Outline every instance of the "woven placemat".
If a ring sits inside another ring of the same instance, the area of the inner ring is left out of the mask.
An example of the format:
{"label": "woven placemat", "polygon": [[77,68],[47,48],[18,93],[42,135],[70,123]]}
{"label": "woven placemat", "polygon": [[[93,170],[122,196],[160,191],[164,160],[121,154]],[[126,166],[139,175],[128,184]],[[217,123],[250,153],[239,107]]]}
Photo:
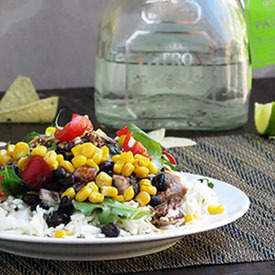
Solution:
{"label": "woven placemat", "polygon": [[0,252],[0,274],[104,274],[111,274],[144,271],[148,271],[204,264],[217,264],[273,260],[275,259],[274,212],[275,179],[274,174],[274,142],[252,135],[233,136],[202,138],[195,139],[197,146],[181,149],[175,149],[174,151],[184,171],[216,178],[236,186],[245,192],[250,198],[251,206],[247,214],[237,221],[219,229],[190,236],[186,236],[173,247],[165,251],[156,254],[124,260],[97,262],[69,262],[40,260],[16,256]]}

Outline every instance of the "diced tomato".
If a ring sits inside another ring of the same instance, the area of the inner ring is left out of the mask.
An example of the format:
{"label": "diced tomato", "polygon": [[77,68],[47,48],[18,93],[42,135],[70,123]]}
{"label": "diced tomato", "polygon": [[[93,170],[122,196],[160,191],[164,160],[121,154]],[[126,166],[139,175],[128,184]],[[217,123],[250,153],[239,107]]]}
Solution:
{"label": "diced tomato", "polygon": [[121,129],[116,132],[117,136],[119,137],[123,135],[127,135],[127,134],[129,130],[128,126],[126,126],[126,127]]}
{"label": "diced tomato", "polygon": [[130,152],[131,148],[129,145],[130,138],[133,137],[133,132],[131,131],[130,130],[127,134],[123,144],[123,147],[124,151],[128,152],[129,150]]}
{"label": "diced tomato", "polygon": [[30,189],[37,190],[41,189],[43,187],[43,183],[45,183],[51,180],[53,176],[53,173],[49,166],[44,159],[40,156],[31,156],[25,168],[22,172],[21,177],[23,179]]}
{"label": "diced tomato", "polygon": [[72,120],[68,123],[65,125],[63,129],[57,129],[55,133],[55,138],[61,141],[70,141],[79,136],[83,135],[86,130],[89,131],[93,129],[93,126],[91,122],[86,116],[82,116],[77,114],[73,114],[72,116]]}
{"label": "diced tomato", "polygon": [[169,159],[170,163],[174,165],[177,164],[177,163],[174,157],[169,153],[165,151],[163,151],[162,154],[164,155]]}
{"label": "diced tomato", "polygon": [[141,142],[136,141],[134,145],[131,148],[131,150],[134,155],[139,154],[143,155],[147,154],[147,150],[146,149]]}

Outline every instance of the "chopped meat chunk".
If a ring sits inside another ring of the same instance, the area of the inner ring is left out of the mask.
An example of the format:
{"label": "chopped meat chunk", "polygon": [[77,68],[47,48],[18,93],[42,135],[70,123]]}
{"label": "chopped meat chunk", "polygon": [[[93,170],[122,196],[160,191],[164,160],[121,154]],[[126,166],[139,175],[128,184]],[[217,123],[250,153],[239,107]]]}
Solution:
{"label": "chopped meat chunk", "polygon": [[171,197],[168,201],[157,206],[154,210],[155,213],[152,219],[152,223],[157,226],[165,226],[177,223],[178,220],[184,217],[184,213],[181,211],[181,207],[183,203],[183,198],[180,196]]}
{"label": "chopped meat chunk", "polygon": [[77,168],[74,173],[74,176],[81,182],[87,182],[95,180],[96,174],[96,168],[92,167],[86,167],[82,166],[84,167]]}
{"label": "chopped meat chunk", "polygon": [[127,189],[130,185],[130,179],[128,177],[117,175],[113,175],[113,184],[118,190],[119,194],[123,194]]}
{"label": "chopped meat chunk", "polygon": [[166,191],[160,192],[157,194],[161,199],[162,202],[166,202],[167,201],[171,198],[175,196],[179,196],[182,197],[186,194],[187,190],[183,185],[181,181],[181,177],[179,175],[173,174],[167,174],[166,172],[165,177],[165,182],[167,186],[167,187]]}
{"label": "chopped meat chunk", "polygon": [[152,219],[152,223],[157,226],[164,226],[177,223],[179,219],[183,218],[185,214],[181,211],[181,207],[183,203],[183,198],[187,191],[187,190],[182,183],[182,180],[180,176],[175,174],[171,174],[165,173],[165,182],[167,186],[166,191],[158,192],[157,196],[159,196],[161,200],[161,204],[156,206],[154,209],[154,215]]}

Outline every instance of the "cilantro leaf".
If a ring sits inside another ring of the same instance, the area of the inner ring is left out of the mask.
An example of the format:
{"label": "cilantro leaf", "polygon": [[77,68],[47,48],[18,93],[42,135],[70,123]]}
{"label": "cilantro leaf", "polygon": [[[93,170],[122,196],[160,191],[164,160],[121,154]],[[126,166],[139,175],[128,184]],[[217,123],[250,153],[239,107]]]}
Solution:
{"label": "cilantro leaf", "polygon": [[209,179],[205,178],[203,179],[201,179],[197,180],[201,182],[202,184],[204,180],[205,181],[206,181],[209,188],[213,189],[214,187],[214,185]]}
{"label": "cilantro leaf", "polygon": [[24,195],[26,193],[27,189],[27,187],[25,183],[21,178],[17,176],[13,167],[11,166],[5,166],[4,169],[0,170],[0,175],[3,177],[1,181],[0,180],[1,186],[1,191],[6,193],[7,195],[11,195],[15,197],[19,197]]}

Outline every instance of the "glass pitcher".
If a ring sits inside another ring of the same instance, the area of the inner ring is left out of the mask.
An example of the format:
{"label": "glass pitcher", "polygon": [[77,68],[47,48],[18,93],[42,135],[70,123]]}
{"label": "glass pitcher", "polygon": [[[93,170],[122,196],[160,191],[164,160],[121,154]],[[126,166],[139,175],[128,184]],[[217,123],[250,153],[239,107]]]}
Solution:
{"label": "glass pitcher", "polygon": [[168,129],[209,130],[220,130],[236,128],[246,123],[248,119],[248,109],[250,93],[250,71],[247,32],[242,8],[239,0],[104,0],[103,5],[103,10],[101,18],[96,65],[96,79],[95,108],[97,118],[100,122],[118,129],[130,123],[134,123],[145,129],[164,127]]}

